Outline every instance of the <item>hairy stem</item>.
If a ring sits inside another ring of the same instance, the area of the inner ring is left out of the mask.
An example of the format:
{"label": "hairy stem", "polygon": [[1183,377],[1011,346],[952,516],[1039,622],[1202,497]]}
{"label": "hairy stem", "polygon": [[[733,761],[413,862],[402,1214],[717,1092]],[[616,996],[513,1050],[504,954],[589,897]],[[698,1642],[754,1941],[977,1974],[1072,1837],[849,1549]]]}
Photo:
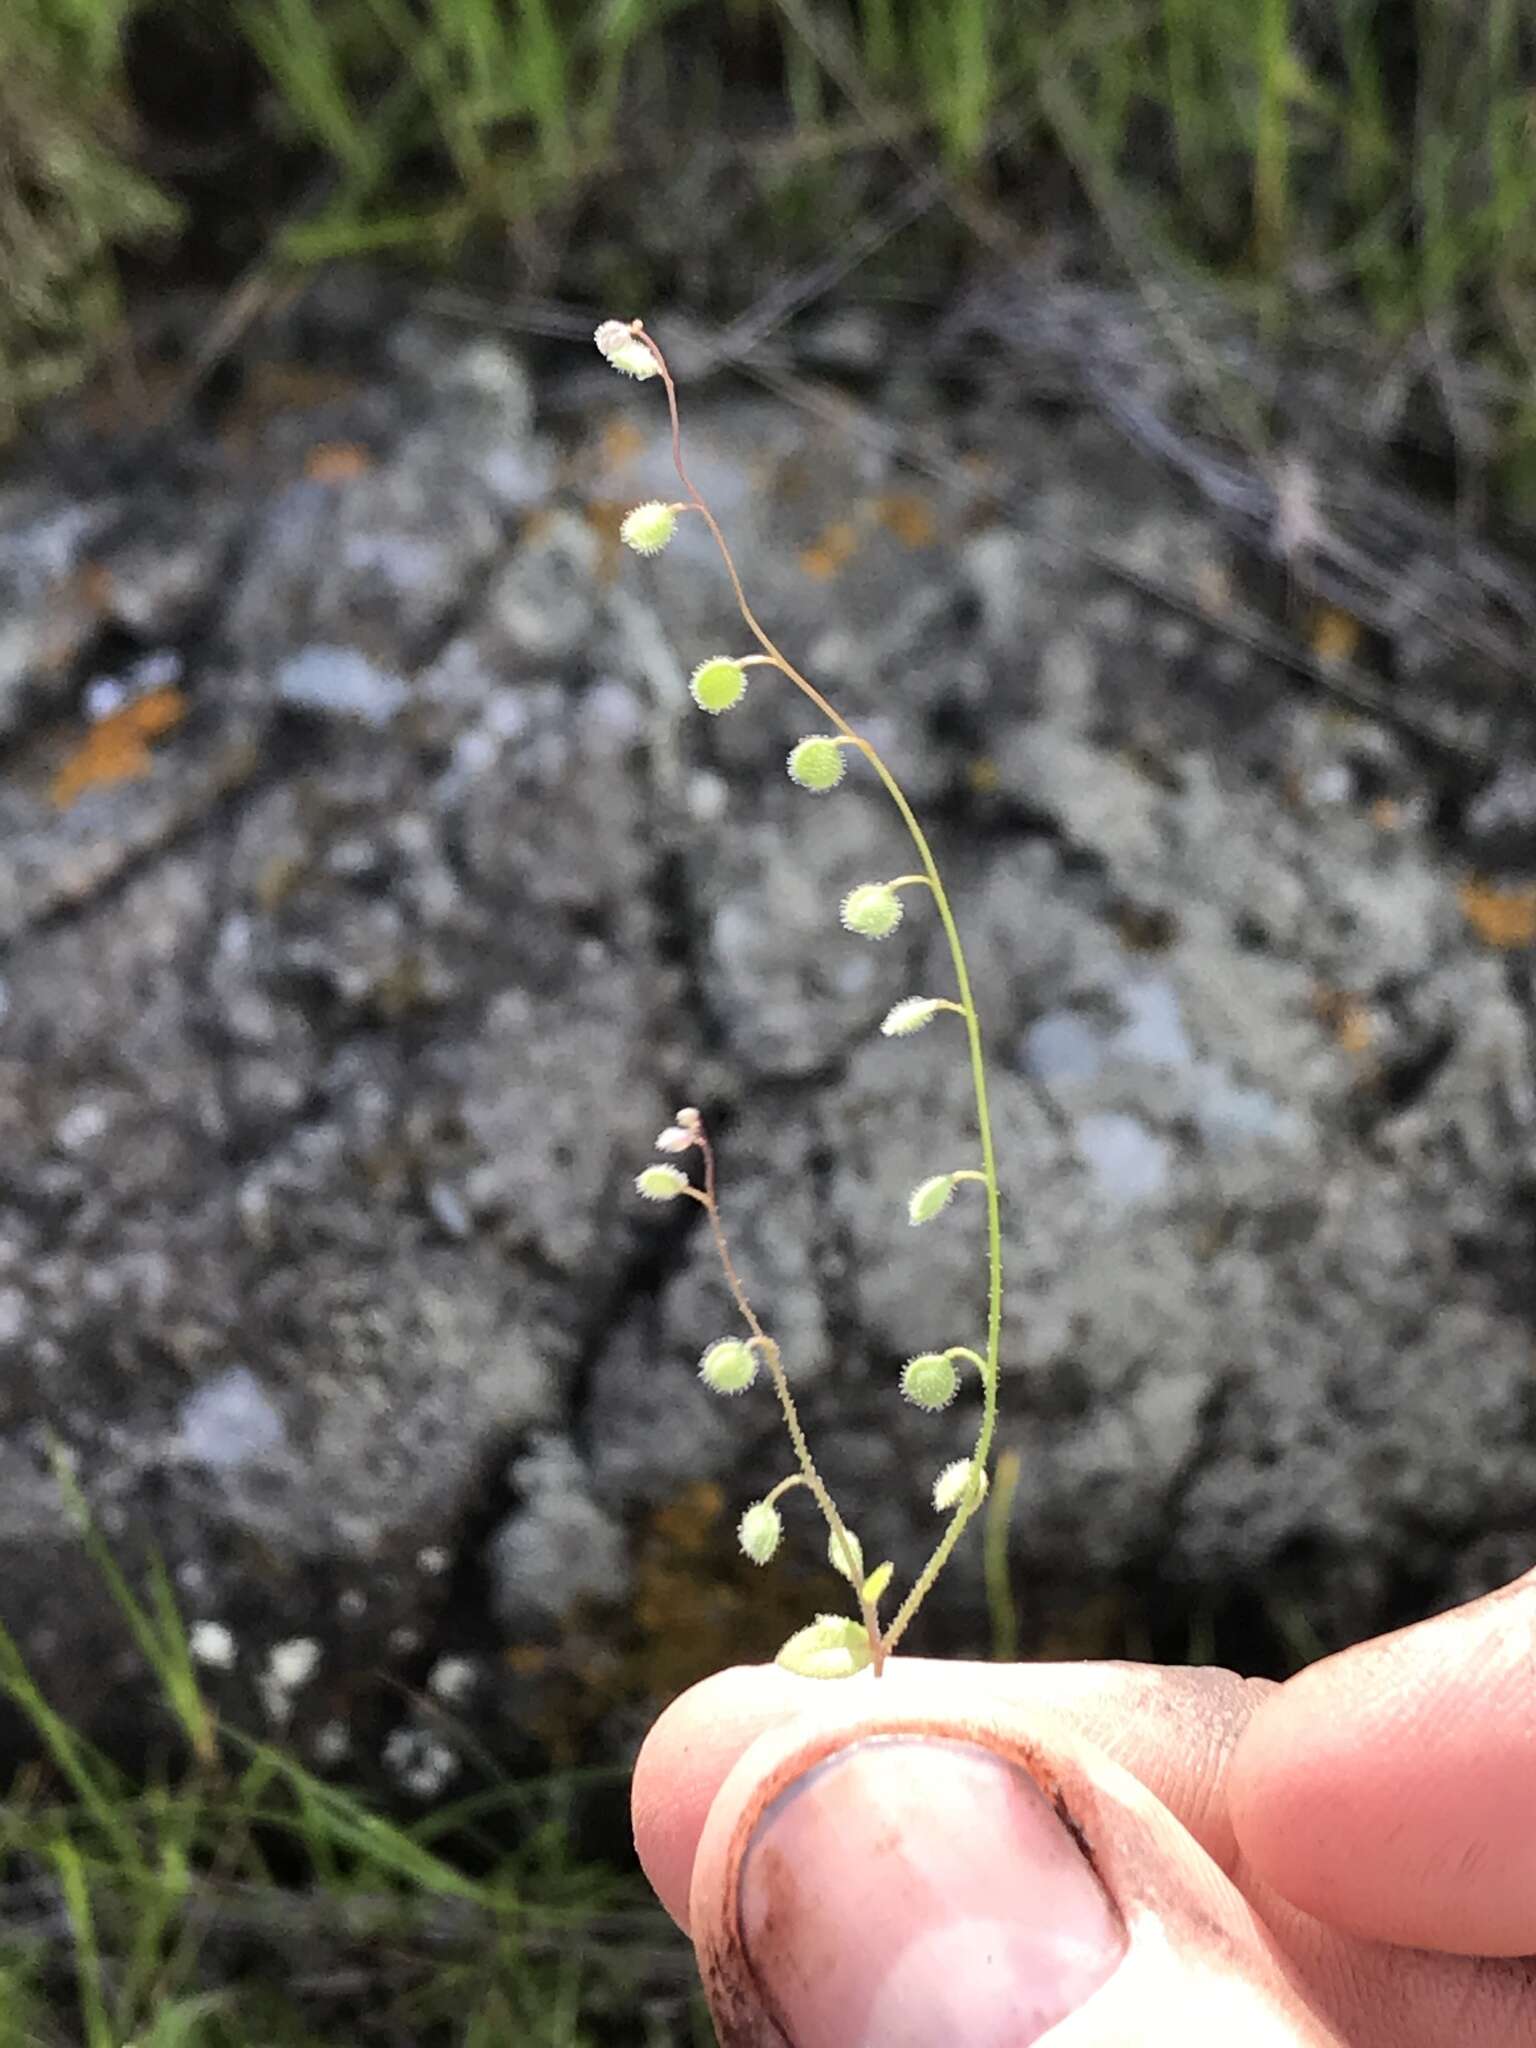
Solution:
{"label": "hairy stem", "polygon": [[[732,1298],[768,1368],[800,1470],[798,1476],[811,1491],[846,1558],[851,1561],[854,1555],[847,1529],[813,1459],[776,1341],[764,1331],[740,1279],[725,1231],[717,1197],[715,1155],[707,1132],[701,1120],[696,1129],[696,1141],[704,1163],[704,1187],[701,1200],[708,1216],[716,1250]],[[872,1654],[877,1674],[884,1661],[885,1649],[871,1604],[865,1601],[855,1579],[863,1619],[870,1634]]]}
{"label": "hairy stem", "polygon": [[[843,738],[863,751],[899,814],[918,855],[922,875],[902,879],[928,882],[948,947],[967,1038],[985,1190],[988,1282],[986,1355],[982,1371],[983,1409],[971,1461],[972,1469],[967,1491],[922,1571],[883,1636],[872,1612],[864,1611],[877,1673],[920,1607],[978,1506],[996,1428],[1002,1317],[1002,1251],[1000,1194],[988,1099],[982,1037],[963,947],[945,886],[927,838],[902,788],[878,752],[789,660],[759,622],[748,601],[730,548],[715,516],[690,477],[684,462],[676,387],[661,349],[638,321],[632,331],[649,348],[663,380],[669,411],[674,467],[692,508],[703,518],[723,562],[741,618],[765,656],[827,718]],[[837,1532],[843,1527],[834,1504],[815,1471],[774,1346],[764,1340],[795,1449],[830,1526]],[[756,1322],[739,1291],[736,1300],[756,1332]]]}

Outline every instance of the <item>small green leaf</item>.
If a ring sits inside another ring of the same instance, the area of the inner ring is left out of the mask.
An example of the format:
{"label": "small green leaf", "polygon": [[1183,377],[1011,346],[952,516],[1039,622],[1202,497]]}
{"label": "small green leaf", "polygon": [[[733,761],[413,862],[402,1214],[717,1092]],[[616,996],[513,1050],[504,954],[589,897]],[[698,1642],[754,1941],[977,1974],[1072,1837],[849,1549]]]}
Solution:
{"label": "small green leaf", "polygon": [[862,1599],[872,1606],[877,1604],[888,1588],[894,1573],[894,1563],[886,1560],[874,1570],[865,1581],[862,1590]]}
{"label": "small green leaf", "polygon": [[852,1676],[872,1662],[872,1652],[867,1632],[862,1624],[846,1617],[823,1615],[810,1625],[798,1631],[782,1646],[775,1660],[778,1665],[798,1675],[820,1679],[832,1679]]}
{"label": "small green leaf", "polygon": [[938,1216],[947,1206],[952,1197],[956,1183],[955,1174],[943,1174],[930,1177],[914,1188],[908,1200],[909,1222],[915,1226],[925,1224]]}

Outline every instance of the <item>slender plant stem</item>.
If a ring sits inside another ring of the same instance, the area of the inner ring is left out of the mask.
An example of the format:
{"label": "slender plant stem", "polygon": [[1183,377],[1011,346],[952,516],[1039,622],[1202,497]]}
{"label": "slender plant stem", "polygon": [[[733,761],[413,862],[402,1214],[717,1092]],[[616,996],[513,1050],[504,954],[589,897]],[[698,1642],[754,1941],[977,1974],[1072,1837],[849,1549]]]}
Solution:
{"label": "slender plant stem", "polygon": [[[708,1216],[715,1247],[733,1300],[765,1360],[800,1469],[798,1476],[811,1490],[848,1563],[852,1564],[856,1556],[848,1531],[812,1457],[776,1341],[764,1331],[742,1283],[731,1252],[718,1203],[714,1149],[701,1119],[694,1135],[704,1163],[704,1187],[700,1199]],[[872,1652],[877,1673],[884,1660],[884,1646],[872,1606],[864,1600],[859,1573],[848,1573],[859,1594],[862,1614],[870,1634]]]}
{"label": "slender plant stem", "polygon": [[[986,1468],[996,1430],[1002,1318],[1002,1249],[1000,1195],[988,1099],[981,1029],[961,940],[946,889],[927,838],[902,788],[877,751],[788,659],[759,622],[748,601],[730,548],[715,516],[690,477],[684,462],[676,387],[662,351],[640,322],[631,330],[650,350],[663,381],[668,403],[674,467],[690,503],[704,520],[723,562],[741,618],[766,657],[831,722],[843,738],[862,750],[900,815],[918,855],[923,874],[902,880],[925,880],[929,885],[949,950],[967,1036],[986,1201],[988,1283],[986,1356],[983,1371],[983,1410],[972,1456],[969,1485],[936,1547],[886,1631],[865,1608],[876,1671],[902,1636],[981,1501]],[[802,1470],[834,1532],[844,1527],[813,1463],[772,1341],[763,1339]],[[757,1336],[762,1334],[736,1282],[737,1301]],[[710,1208],[719,1246],[724,1244],[716,1209]]]}

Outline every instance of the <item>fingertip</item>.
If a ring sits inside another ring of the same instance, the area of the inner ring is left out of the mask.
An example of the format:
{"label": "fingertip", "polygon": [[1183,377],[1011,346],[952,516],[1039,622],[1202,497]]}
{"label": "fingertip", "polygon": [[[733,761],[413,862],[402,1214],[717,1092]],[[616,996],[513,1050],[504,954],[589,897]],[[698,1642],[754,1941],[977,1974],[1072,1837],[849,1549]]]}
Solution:
{"label": "fingertip", "polygon": [[807,1683],[773,1665],[729,1668],[696,1684],[667,1707],[647,1734],[636,1761],[631,1788],[632,1823],[637,1856],[662,1905],[686,1934],[689,1930],[688,1899],[695,1856],[710,1804],[739,1756],[763,1730],[795,1712]]}

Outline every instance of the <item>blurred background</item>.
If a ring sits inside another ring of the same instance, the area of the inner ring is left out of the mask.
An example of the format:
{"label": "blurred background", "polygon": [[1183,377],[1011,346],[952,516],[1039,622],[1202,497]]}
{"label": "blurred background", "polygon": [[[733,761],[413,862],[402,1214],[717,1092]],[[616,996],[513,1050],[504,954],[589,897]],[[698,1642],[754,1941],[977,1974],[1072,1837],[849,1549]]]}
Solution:
{"label": "blurred background", "polygon": [[729,1308],[695,1215],[635,1202],[631,1181],[680,1102],[711,1118],[736,1254],[866,1553],[914,1573],[931,1543],[930,1476],[966,1446],[974,1415],[904,1410],[895,1377],[912,1351],[979,1340],[985,1287],[974,1212],[910,1232],[905,1191],[967,1156],[969,1077],[942,1031],[891,1044],[874,1027],[900,995],[949,985],[922,917],[877,949],[838,931],[841,893],[910,865],[891,810],[860,778],[812,799],[781,772],[807,720],[761,676],[731,718],[702,720],[684,685],[706,655],[744,651],[717,561],[689,523],[656,563],[618,546],[623,511],[672,487],[663,399],[606,371],[590,343],[598,318],[643,314],[678,373],[688,454],[768,628],[891,760],[930,829],[970,951],[991,1057],[1009,1262],[1002,1454],[988,1516],[912,1631],[920,1653],[1215,1661],[1273,1676],[1528,1567],[1536,1505],[1535,737],[1529,651],[1536,610],[1536,5],[1520,0],[244,0],[9,0],[0,22],[0,1292],[0,2031],[27,2043],[704,2043],[689,1954],[632,1873],[624,1798],[634,1747],[660,1704],[720,1664],[761,1657],[840,1592],[807,1516],[766,1573],[735,1554],[735,1518],[787,1465],[769,1402],[707,1397],[693,1369]]}

